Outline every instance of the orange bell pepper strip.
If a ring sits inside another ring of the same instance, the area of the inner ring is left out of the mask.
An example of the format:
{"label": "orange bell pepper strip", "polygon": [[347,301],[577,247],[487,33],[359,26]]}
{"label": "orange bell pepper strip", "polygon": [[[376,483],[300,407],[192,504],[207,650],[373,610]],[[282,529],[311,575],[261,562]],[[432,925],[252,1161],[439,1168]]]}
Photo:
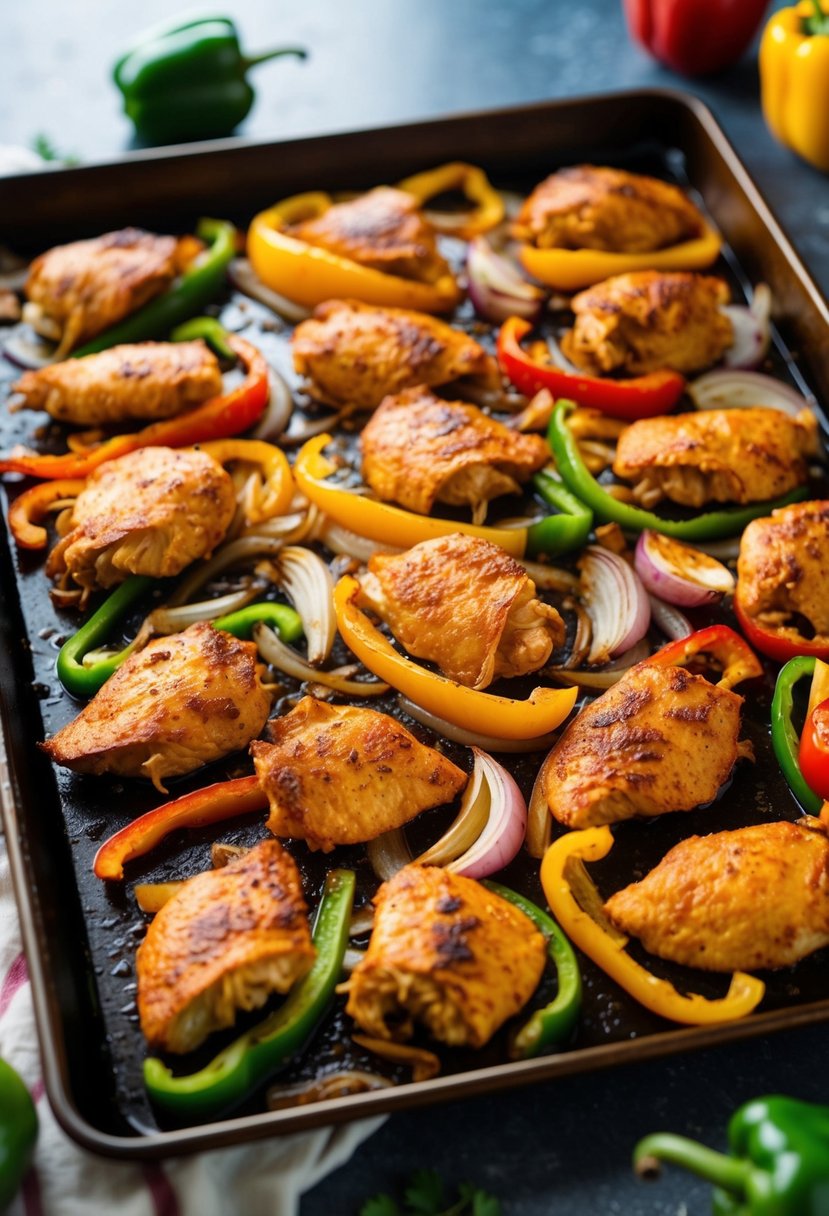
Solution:
{"label": "orange bell pepper strip", "polygon": [[519,248],[518,257],[525,270],[538,281],[563,292],[573,292],[623,273],[650,269],[662,271],[701,270],[713,264],[719,255],[722,243],[720,235],[706,223],[700,236],[652,252],[630,253],[588,249],[539,248],[524,242]]}
{"label": "orange bell pepper strip", "polygon": [[554,917],[575,945],[632,997],[650,1011],[668,1020],[688,1025],[704,1025],[736,1020],[750,1014],[764,997],[765,986],[761,980],[742,972],[734,972],[726,996],[710,1000],[698,994],[683,995],[669,982],[650,973],[626,952],[627,939],[608,923],[603,925],[586,911],[576,899],[573,888],[574,881],[589,892],[591,904],[601,905],[601,898],[584,870],[583,862],[597,861],[609,854],[614,839],[608,826],[570,832],[556,840],[545,853],[541,868],[541,884]]}
{"label": "orange bell pepper strip", "polygon": [[269,393],[268,366],[263,356],[253,345],[236,335],[230,335],[227,340],[245,369],[245,379],[232,390],[209,400],[184,414],[154,423],[134,433],[117,435],[98,445],[58,455],[40,455],[20,450],[0,459],[0,473],[15,472],[45,480],[86,477],[103,463],[143,447],[154,446],[184,447],[205,441],[236,435],[252,426],[264,412]]}
{"label": "orange bell pepper strip", "polygon": [[198,444],[199,449],[221,464],[237,461],[254,464],[261,468],[264,483],[256,508],[248,522],[254,524],[284,514],[288,509],[294,494],[294,483],[290,467],[284,452],[274,445],[263,441],[239,439],[222,439]]}
{"label": "orange bell pepper strip", "polygon": [[313,308],[324,301],[335,298],[355,299],[369,304],[407,308],[430,313],[451,311],[461,299],[461,291],[452,275],[444,275],[434,283],[426,283],[379,271],[289,235],[285,230],[291,223],[321,214],[333,204],[328,194],[315,192],[290,197],[256,216],[249,227],[247,241],[248,257],[257,275],[266,286],[306,308]]}
{"label": "orange bell pepper strip", "polygon": [[422,208],[432,197],[449,191],[462,190],[468,200],[475,205],[470,212],[441,213],[424,210],[424,214],[432,227],[441,232],[467,240],[486,232],[498,225],[504,219],[505,209],[502,196],[491,184],[482,168],[463,162],[451,162],[409,177],[398,183],[398,188],[414,196]]}
{"label": "orange bell pepper strip", "polygon": [[10,530],[18,546],[25,549],[36,550],[44,548],[48,539],[47,530],[38,524],[49,512],[55,503],[65,499],[76,498],[85,485],[84,479],[63,479],[39,484],[21,493],[10,505],[8,519]]}
{"label": "orange bell pepper strip", "polygon": [[360,591],[359,581],[346,575],[335,586],[334,601],[338,629],[347,646],[367,668],[419,706],[465,730],[502,738],[521,739],[535,738],[556,728],[568,716],[576,700],[577,689],[535,688],[526,702],[474,690],[428,670],[399,653],[355,603]]}

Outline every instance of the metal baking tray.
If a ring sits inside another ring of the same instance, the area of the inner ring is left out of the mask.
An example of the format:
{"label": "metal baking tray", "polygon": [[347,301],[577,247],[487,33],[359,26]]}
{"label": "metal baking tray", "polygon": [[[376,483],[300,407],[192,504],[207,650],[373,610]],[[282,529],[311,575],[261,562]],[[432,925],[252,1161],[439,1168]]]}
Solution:
{"label": "metal baking tray", "polygon": [[[130,895],[133,881],[186,875],[205,868],[209,833],[180,834],[142,864],[134,863],[124,886],[107,888],[90,874],[98,841],[160,800],[146,783],[77,776],[53,769],[35,743],[71,717],[75,708],[58,687],[53,664],[61,635],[76,627],[50,603],[40,559],[15,552],[5,537],[0,543],[0,711],[5,754],[0,754],[0,800],[29,967],[48,1098],[65,1131],[90,1150],[122,1158],[150,1158],[209,1148],[702,1047],[829,1019],[826,951],[769,977],[764,1012],[730,1025],[679,1030],[640,1009],[585,960],[585,1011],[572,1047],[529,1062],[507,1063],[502,1031],[483,1052],[441,1051],[445,1072],[435,1080],[265,1113],[261,1093],[233,1118],[179,1129],[158,1126],[143,1090],[140,1065],[146,1049],[135,1014],[133,958],[145,924]],[[648,89],[284,143],[257,144],[234,141],[137,154],[120,162],[0,180],[3,242],[23,253],[131,223],[169,232],[188,229],[199,215],[216,213],[244,223],[261,207],[298,190],[364,188],[453,158],[481,163],[498,185],[527,189],[558,165],[588,160],[674,177],[696,191],[726,239],[728,271],[736,290],[762,280],[771,286],[775,302],[775,359],[779,373],[819,401],[829,399],[829,308],[710,112],[690,95]],[[746,706],[746,729],[759,758],[753,771],[741,767],[732,785],[712,807],[647,824],[621,824],[613,857],[593,871],[607,892],[639,875],[684,836],[798,813],[772,757],[767,729],[771,678]],[[351,1052],[340,1002],[290,1076],[339,1068]],[[647,959],[650,967],[711,995],[724,990],[723,977],[708,977]],[[242,771],[238,756],[175,783],[170,796]],[[518,858],[503,877],[540,900],[536,864]],[[313,900],[325,866],[301,845],[295,849]],[[356,866],[364,895],[370,878],[362,849],[339,850],[336,863]],[[230,823],[220,836],[244,842],[261,835],[261,822]],[[536,755],[518,766],[517,776],[527,788],[542,756]],[[184,1067],[197,1067],[217,1049],[214,1039],[201,1058],[188,1057]],[[425,826],[412,829],[434,839],[441,811]],[[8,445],[11,424],[4,420],[0,443]],[[7,367],[0,376],[0,390],[12,378]],[[285,341],[272,327],[266,342]]]}

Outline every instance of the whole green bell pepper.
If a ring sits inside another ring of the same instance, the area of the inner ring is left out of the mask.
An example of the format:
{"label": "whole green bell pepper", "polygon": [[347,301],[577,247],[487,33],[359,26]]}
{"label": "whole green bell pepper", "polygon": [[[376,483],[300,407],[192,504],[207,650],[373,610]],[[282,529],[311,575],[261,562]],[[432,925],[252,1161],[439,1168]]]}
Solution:
{"label": "whole green bell pepper", "polygon": [[133,48],[124,54],[113,67],[114,80],[124,97],[124,108],[141,140],[150,144],[163,144],[186,140],[216,138],[230,135],[250,112],[255,93],[245,77],[250,68],[269,59],[287,55],[305,58],[307,53],[302,47],[284,47],[254,56],[245,56],[241,49],[236,28],[231,19],[211,17],[158,28],[144,34]]}
{"label": "whole green bell pepper", "polygon": [[29,1165],[37,1135],[38,1122],[34,1104],[27,1088],[17,1072],[7,1063],[0,1059],[0,1211],[4,1211],[11,1202]]}

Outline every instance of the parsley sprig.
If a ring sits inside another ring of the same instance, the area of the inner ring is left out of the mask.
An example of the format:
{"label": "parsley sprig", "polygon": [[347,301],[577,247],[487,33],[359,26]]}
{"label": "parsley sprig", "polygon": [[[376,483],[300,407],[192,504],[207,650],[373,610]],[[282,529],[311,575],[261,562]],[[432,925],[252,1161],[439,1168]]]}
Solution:
{"label": "parsley sprig", "polygon": [[379,1194],[366,1201],[360,1210],[360,1216],[501,1216],[501,1205],[498,1199],[470,1183],[466,1182],[457,1185],[457,1199],[447,1201],[443,1179],[435,1170],[421,1169],[413,1174],[404,1188],[403,1207],[390,1195],[385,1193]]}

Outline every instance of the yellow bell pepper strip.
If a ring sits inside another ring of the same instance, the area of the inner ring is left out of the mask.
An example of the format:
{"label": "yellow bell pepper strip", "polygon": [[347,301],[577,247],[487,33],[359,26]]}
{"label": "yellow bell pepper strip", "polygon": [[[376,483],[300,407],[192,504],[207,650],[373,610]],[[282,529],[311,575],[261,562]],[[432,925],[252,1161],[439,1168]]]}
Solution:
{"label": "yellow bell pepper strip", "polygon": [[465,730],[511,739],[535,738],[558,727],[572,710],[577,694],[576,688],[564,689],[535,688],[526,702],[474,690],[424,668],[398,652],[356,604],[361,584],[351,576],[345,576],[335,585],[334,598],[337,627],[346,645],[369,670],[419,706]]}
{"label": "yellow bell pepper strip", "polygon": [[21,493],[11,504],[8,517],[9,527],[17,545],[22,548],[36,550],[44,548],[48,540],[47,530],[38,523],[50,512],[56,502],[76,498],[85,485],[85,479],[62,479],[36,485]]}
{"label": "yellow bell pepper strip", "polygon": [[689,1025],[704,1025],[736,1020],[752,1012],[764,997],[765,985],[757,978],[741,972],[733,973],[726,997],[709,1000],[698,994],[683,995],[669,982],[650,973],[626,952],[627,939],[609,926],[603,926],[579,905],[574,895],[571,876],[578,875],[578,881],[591,887],[597,904],[601,906],[601,898],[584,871],[583,863],[603,859],[612,849],[613,837],[608,826],[570,832],[555,841],[545,854],[541,868],[542,887],[554,917],[575,945],[632,997],[650,1011],[671,1021]]}
{"label": "yellow bell pepper strip", "polygon": [[293,222],[322,214],[333,204],[329,195],[316,192],[290,197],[256,216],[248,229],[247,247],[248,257],[256,274],[266,286],[307,308],[313,308],[324,301],[335,298],[355,299],[370,304],[408,308],[430,313],[451,311],[461,299],[461,291],[452,275],[444,275],[434,283],[425,283],[382,272],[289,235],[285,230]]}
{"label": "yellow bell pepper strip", "polygon": [[519,248],[518,257],[525,270],[538,281],[559,291],[574,292],[619,274],[650,269],[662,271],[701,270],[713,264],[719,255],[722,243],[720,235],[706,223],[700,235],[672,246],[646,253],[626,253],[587,249],[540,248],[525,242]]}
{"label": "yellow bell pepper strip", "polygon": [[433,197],[449,191],[462,190],[466,197],[474,206],[470,212],[446,213],[423,211],[430,224],[439,231],[467,240],[491,230],[503,220],[505,212],[504,203],[500,193],[494,188],[481,168],[462,162],[451,162],[409,177],[398,183],[398,188],[414,196],[422,208]]}
{"label": "yellow bell pepper strip", "polygon": [[198,444],[199,449],[223,465],[237,460],[260,466],[264,483],[259,503],[249,522],[253,524],[285,513],[289,508],[294,492],[294,482],[285,453],[275,445],[259,440],[222,439]]}
{"label": "yellow bell pepper strip", "polygon": [[759,53],[762,109],[767,125],[777,140],[823,172],[829,172],[829,19],[829,6],[809,1],[781,9],[772,14],[762,36]]}
{"label": "yellow bell pepper strip", "polygon": [[763,675],[762,664],[743,638],[727,625],[712,625],[697,631],[683,638],[669,642],[645,662],[662,666],[686,666],[692,660],[705,655],[723,672],[716,686],[729,690],[745,680],[755,679]]}
{"label": "yellow bell pepper strip", "polygon": [[23,450],[0,459],[0,473],[15,472],[45,480],[86,477],[96,468],[107,461],[147,446],[182,447],[235,435],[245,431],[257,421],[264,411],[269,395],[268,366],[263,356],[255,347],[237,335],[228,335],[228,343],[246,371],[244,380],[228,392],[207,401],[187,413],[152,424],[134,433],[117,435],[96,446],[69,452],[64,455],[40,455]]}

